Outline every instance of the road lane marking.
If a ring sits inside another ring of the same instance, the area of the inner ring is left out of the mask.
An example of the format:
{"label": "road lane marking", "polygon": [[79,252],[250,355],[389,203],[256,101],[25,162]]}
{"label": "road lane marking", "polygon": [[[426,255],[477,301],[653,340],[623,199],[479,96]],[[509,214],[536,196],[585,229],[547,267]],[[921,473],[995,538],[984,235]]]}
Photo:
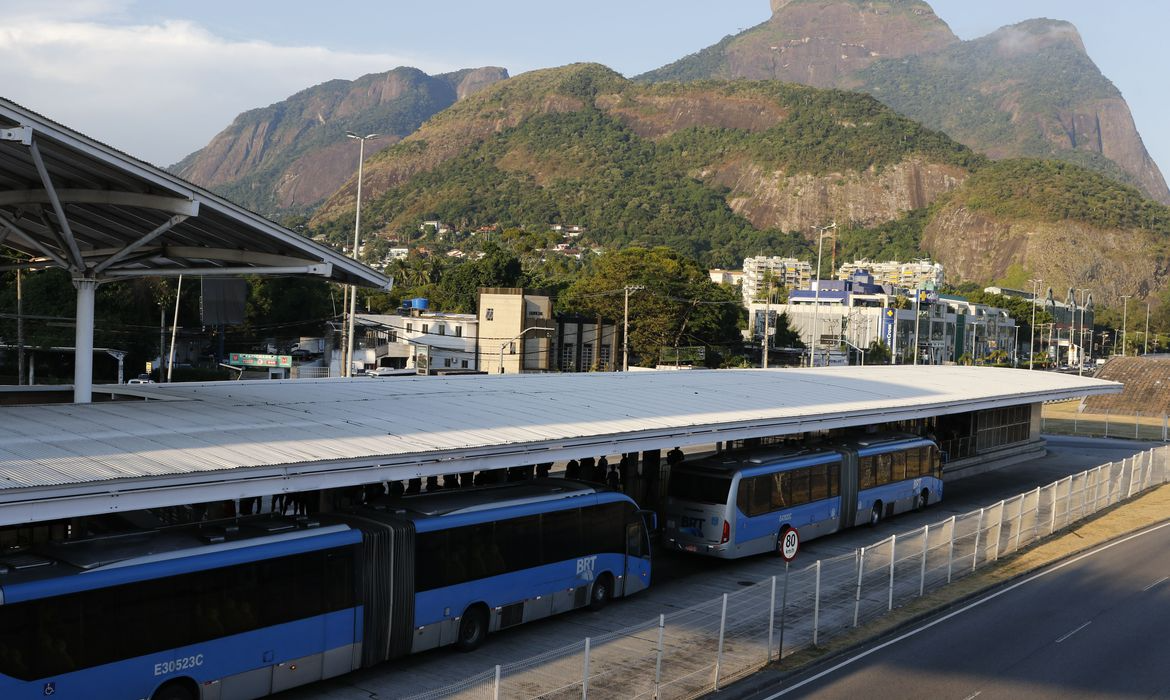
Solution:
{"label": "road lane marking", "polygon": [[829,668],[762,699],[763,700],[774,700],[802,687],[834,673],[877,652],[934,627],[977,607],[1041,578],[1132,540],[1158,531],[1170,526],[1170,522],[1166,522],[1148,528],[1113,541],[1066,560],[977,600],[959,609],[944,615],[897,637],[844,660]]}
{"label": "road lane marking", "polygon": [[981,691],[978,691],[968,696],[963,700],[973,700],[979,696],[981,695]]}
{"label": "road lane marking", "polygon": [[1164,577],[1160,579],[1143,588],[1143,592],[1148,591],[1158,585],[1170,579],[1170,577]]}
{"label": "road lane marking", "polygon": [[1083,624],[1070,632],[1059,638],[1055,640],[1055,643],[1059,644],[1071,637],[1091,624],[1091,620]]}

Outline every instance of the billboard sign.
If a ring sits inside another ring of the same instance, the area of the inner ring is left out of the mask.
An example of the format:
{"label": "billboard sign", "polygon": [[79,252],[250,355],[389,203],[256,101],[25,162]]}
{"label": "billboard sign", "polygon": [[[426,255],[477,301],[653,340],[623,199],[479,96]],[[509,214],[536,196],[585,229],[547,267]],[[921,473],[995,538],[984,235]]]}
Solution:
{"label": "billboard sign", "polygon": [[249,354],[244,353],[230,353],[228,364],[241,367],[255,367],[270,368],[274,367],[285,368],[290,368],[292,365],[292,359],[290,355]]}

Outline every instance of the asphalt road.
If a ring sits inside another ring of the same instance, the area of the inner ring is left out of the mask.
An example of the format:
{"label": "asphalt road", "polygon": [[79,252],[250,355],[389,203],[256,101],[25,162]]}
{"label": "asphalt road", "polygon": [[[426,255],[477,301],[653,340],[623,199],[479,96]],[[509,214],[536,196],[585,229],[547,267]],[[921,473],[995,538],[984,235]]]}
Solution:
{"label": "asphalt road", "polygon": [[[472,653],[441,649],[398,660],[277,696],[285,699],[324,698],[331,700],[367,700],[372,696],[384,699],[401,697],[432,690],[491,669],[497,664],[505,665],[610,632],[714,599],[747,583],[761,581],[784,570],[778,558],[766,555],[731,561],[672,553],[655,553],[653,581],[649,590],[613,603],[600,612],[577,611],[490,636],[484,646]],[[909,513],[884,521],[876,528],[858,528],[802,544],[796,563],[801,564],[852,552],[894,534],[908,531],[986,506],[1095,466],[1137,454],[1156,445],[1122,440],[1049,436],[1049,454],[1045,457],[946,484],[943,502],[918,513]]]}
{"label": "asphalt road", "polygon": [[1165,661],[1170,651],[1170,523],[1125,538],[1049,568],[890,639],[835,660],[829,669],[816,669],[753,696],[756,700],[771,700],[803,698],[951,698],[962,700],[1027,697],[1031,700],[1083,698],[1170,698],[1170,679]]}

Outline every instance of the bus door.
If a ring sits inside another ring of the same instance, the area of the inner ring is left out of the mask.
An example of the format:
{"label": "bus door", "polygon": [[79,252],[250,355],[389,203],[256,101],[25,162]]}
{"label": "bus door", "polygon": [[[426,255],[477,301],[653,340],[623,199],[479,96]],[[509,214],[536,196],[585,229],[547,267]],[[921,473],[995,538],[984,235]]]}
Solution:
{"label": "bus door", "polygon": [[622,595],[629,595],[648,588],[650,581],[650,546],[646,518],[657,518],[653,511],[639,510],[634,520],[627,522],[625,529],[624,588]]}
{"label": "bus door", "polygon": [[840,479],[840,513],[839,530],[854,527],[857,511],[858,485],[858,466],[859,462],[857,450],[844,448],[839,450],[842,456]]}

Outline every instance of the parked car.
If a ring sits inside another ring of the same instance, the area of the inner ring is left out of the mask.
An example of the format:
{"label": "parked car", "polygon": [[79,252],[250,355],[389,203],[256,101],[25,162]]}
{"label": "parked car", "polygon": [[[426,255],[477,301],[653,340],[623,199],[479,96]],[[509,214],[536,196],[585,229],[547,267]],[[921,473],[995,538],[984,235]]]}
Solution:
{"label": "parked car", "polygon": [[389,367],[378,367],[378,368],[366,370],[365,375],[371,377],[382,377],[399,376],[415,374],[415,370],[393,368]]}

